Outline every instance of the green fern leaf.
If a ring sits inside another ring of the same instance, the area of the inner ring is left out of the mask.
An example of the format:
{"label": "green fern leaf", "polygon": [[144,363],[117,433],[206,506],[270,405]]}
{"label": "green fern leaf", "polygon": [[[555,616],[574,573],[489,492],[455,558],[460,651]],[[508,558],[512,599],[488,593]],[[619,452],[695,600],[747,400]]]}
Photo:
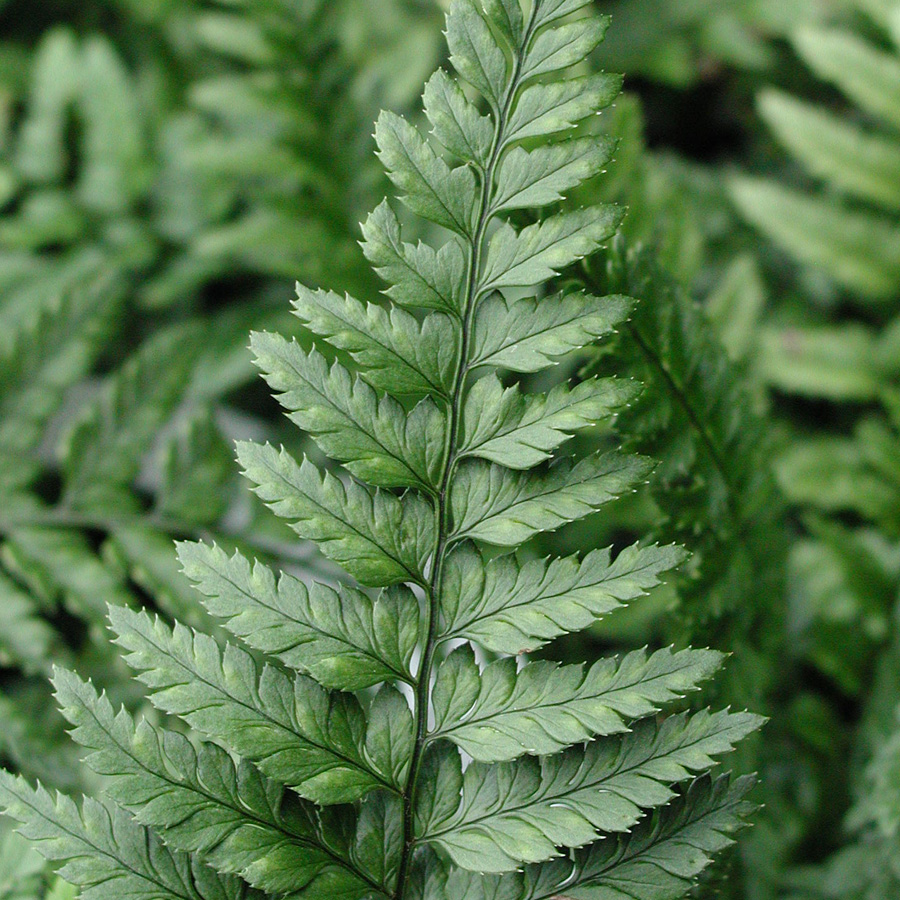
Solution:
{"label": "green fern leaf", "polygon": [[126,660],[141,672],[156,706],[173,715],[181,715],[198,731],[221,741],[255,763],[268,775],[298,789],[310,799],[333,797],[330,802],[348,802],[379,786],[390,786],[390,772],[381,775],[365,758],[369,737],[362,708],[352,695],[328,694],[309,679],[292,679],[271,665],[260,671],[250,654],[231,644],[222,652],[211,638],[176,625],[174,632],[158,620],[120,608],[111,608],[111,618],[118,642],[127,652]]}
{"label": "green fern leaf", "polygon": [[306,353],[295,343],[290,343],[276,335],[255,333],[251,338],[251,346],[270,386],[281,393],[278,399],[291,412],[290,419],[315,439],[324,452],[343,463],[355,476],[382,487],[416,487],[427,490],[441,469],[445,445],[444,420],[437,405],[427,397],[407,414],[399,402],[389,396],[380,397],[365,381],[354,379],[349,371],[338,363],[329,365],[323,356],[314,350]]}
{"label": "green fern leaf", "polygon": [[495,211],[547,206],[565,198],[565,192],[579,185],[609,162],[615,149],[612,141],[599,141],[593,138],[576,138],[568,141],[527,150],[521,147],[513,147],[509,153],[509,164],[503,168],[498,178],[497,196],[494,202]]}
{"label": "green fern leaf", "polygon": [[238,552],[230,557],[219,548],[196,543],[180,543],[177,550],[185,572],[205,598],[205,604],[213,615],[223,620],[228,629],[256,649],[272,654],[287,665],[308,673],[327,688],[356,690],[389,680],[413,682],[412,665],[420,627],[418,606],[406,588],[392,588],[373,599],[363,592],[345,585],[338,589],[319,583],[307,584],[284,572],[277,580],[271,570],[257,561],[253,566]]}
{"label": "green fern leaf", "polygon": [[502,546],[517,546],[540,532],[552,530],[589,514],[610,500],[634,488],[651,472],[652,464],[647,460],[634,456],[624,456],[613,452],[584,459],[574,464],[567,460],[559,460],[541,474],[522,475],[496,465],[473,461],[461,466],[451,489],[450,502],[455,524],[451,539],[458,541],[468,538]]}
{"label": "green fern leaf", "polygon": [[819,76],[831,82],[863,108],[894,126],[900,125],[900,61],[890,54],[876,49],[865,41],[847,32],[835,29],[819,28],[798,29],[794,39],[795,45],[803,58]]}
{"label": "green fern leaf", "polygon": [[[616,426],[629,448],[660,460],[649,484],[653,498],[666,515],[655,534],[661,540],[682,541],[699,556],[699,569],[681,582],[681,618],[694,639],[715,632],[719,646],[740,656],[758,654],[749,647],[774,649],[781,637],[772,622],[779,614],[775,599],[783,594],[786,535],[783,503],[771,474],[772,437],[724,348],[713,339],[701,308],[645,251],[616,246],[609,255],[604,276],[597,277],[595,267],[588,267],[587,285],[598,290],[607,286],[642,298],[611,352],[600,348],[586,374],[622,374],[646,384],[645,392],[618,416]],[[744,703],[758,703],[758,691],[766,676],[754,682],[747,678],[731,686]],[[760,597],[772,598],[772,605],[761,604]]]}
{"label": "green fern leaf", "polygon": [[81,889],[81,897],[90,900],[118,895],[143,900],[239,900],[262,897],[238,878],[219,875],[183,854],[168,850],[153,833],[138,825],[124,812],[86,797],[80,810],[70,798],[59,794],[55,800],[44,788],[33,789],[22,780],[0,770],[0,796],[4,805],[19,818],[29,821],[22,831],[47,858],[63,862],[60,875]]}
{"label": "green fern leaf", "polygon": [[519,372],[535,372],[553,365],[559,357],[578,349],[607,334],[624,319],[630,308],[630,302],[622,297],[605,297],[601,305],[593,298],[575,293],[562,294],[540,300],[526,299],[510,302],[499,292],[487,297],[479,306],[474,319],[472,344],[473,366],[496,366]]}
{"label": "green fern leaf", "polygon": [[760,726],[759,718],[749,714],[701,713],[690,718],[671,716],[660,727],[645,721],[625,737],[590,744],[585,748],[538,760],[526,757],[516,762],[489,766],[474,762],[464,773],[462,802],[457,812],[445,822],[433,824],[422,840],[440,845],[465,870],[484,872],[512,872],[522,863],[536,863],[559,856],[558,846],[580,847],[596,840],[600,832],[625,832],[643,817],[642,810],[662,806],[674,797],[670,784],[688,779],[690,773],[708,769],[715,756],[728,752],[736,742]]}
{"label": "green fern leaf", "polygon": [[394,184],[405,193],[401,199],[413,212],[465,237],[472,234],[477,223],[473,221],[476,180],[471,168],[464,166],[451,169],[411,124],[401,117],[389,112],[383,112],[376,125],[375,137],[379,150],[379,156]]}
{"label": "green fern leaf", "polygon": [[497,376],[489,375],[475,382],[462,410],[461,455],[476,456],[510,468],[531,468],[549,459],[554,451],[575,432],[608,418],[636,396],[635,386],[609,379],[583,382],[574,388],[558,384],[545,395],[532,396],[524,395],[515,387],[504,389]]}
{"label": "green fern leaf", "polygon": [[[766,179],[740,177],[731,184],[732,198],[745,218],[805,264],[821,268],[840,284],[851,289],[861,302],[892,300],[900,280],[900,245],[897,238],[896,215],[899,201],[896,186],[900,150],[893,130],[900,124],[900,62],[896,50],[888,51],[843,27],[802,27],[791,36],[797,53],[816,75],[837,87],[862,113],[876,121],[862,125],[832,111],[770,89],[759,94],[759,112],[777,138],[815,178],[835,188],[836,192],[809,194]],[[890,20],[876,5],[865,8],[865,12]]]}
{"label": "green fern leaf", "polygon": [[[87,374],[110,329],[111,321],[120,304],[119,287],[101,279],[95,283],[83,285],[46,309],[41,309],[35,320],[22,322],[20,328],[5,336],[0,351],[0,455],[24,454],[33,450],[40,441],[47,423],[62,401],[65,390]],[[18,467],[4,466],[4,479],[16,475]]]}
{"label": "green fern leaf", "polygon": [[404,581],[422,583],[425,579],[425,564],[432,547],[435,526],[431,506],[419,497],[409,497],[405,503],[393,494],[368,490],[357,482],[344,483],[329,472],[322,472],[306,459],[299,465],[285,452],[247,442],[238,444],[238,459],[249,479],[257,485],[256,492],[279,516],[296,520],[293,526],[300,536],[318,542],[324,553],[365,584],[381,586]]}
{"label": "green fern leaf", "polygon": [[47,866],[44,860],[20,835],[10,832],[8,828],[0,828],[0,870],[3,874],[0,878],[0,899],[5,900],[36,900],[41,897],[44,880],[43,875]]}
{"label": "green fern leaf", "polygon": [[[603,36],[609,22],[590,13],[587,0],[453,0],[446,20],[450,59],[468,88],[438,74],[429,84],[426,106],[437,142],[393,114],[382,115],[376,133],[380,155],[410,211],[427,221],[418,244],[405,243],[400,218],[385,201],[364,225],[364,253],[389,284],[383,305],[300,287],[294,311],[317,342],[313,350],[264,333],[253,338],[258,360],[291,415],[331,459],[323,469],[267,444],[239,443],[238,458],[263,502],[358,583],[337,587],[308,583],[212,547],[181,546],[182,562],[215,617],[250,648],[119,606],[109,611],[116,639],[156,708],[201,735],[195,745],[176,729],[136,721],[79,678],[59,673],[58,694],[92,765],[115,782],[108,795],[135,817],[119,816],[97,861],[79,848],[77,882],[97,886],[97,900],[107,900],[152,864],[134,861],[137,843],[160,866],[182,866],[188,891],[204,897],[200,879],[239,876],[248,890],[305,900],[412,900],[431,884],[445,887],[434,896],[469,896],[493,882],[474,873],[500,873],[503,891],[520,888],[522,864],[547,864],[556,897],[578,861],[588,885],[607,875],[605,848],[628,846],[671,860],[660,885],[672,887],[671,872],[695,874],[708,860],[702,851],[665,839],[688,825],[650,831],[640,844],[619,835],[678,808],[678,790],[761,723],[750,713],[662,714],[662,707],[698,686],[722,661],[714,651],[641,651],[586,668],[512,658],[606,615],[651,588],[683,555],[677,548],[639,547],[543,561],[512,553],[535,535],[581,519],[642,484],[653,469],[648,459],[615,451],[561,459],[556,452],[575,433],[611,418],[636,398],[630,383],[602,379],[574,387],[547,380],[540,396],[496,371],[537,372],[623,323],[631,301],[568,290],[545,298],[545,283],[600,247],[616,231],[622,211],[607,205],[512,220],[503,212],[550,204],[606,165],[610,142],[566,133],[612,102],[622,78],[604,74],[566,77]],[[24,785],[6,778],[0,796],[31,835],[51,838],[48,856],[64,856],[72,840],[81,848],[108,812],[88,801],[83,817],[69,800],[56,807]],[[72,459],[89,468],[88,447],[104,445],[104,416],[130,407],[128,382],[102,400],[99,413],[73,444]],[[130,446],[114,456],[113,483],[138,460]],[[694,839],[712,852],[724,845],[711,825]],[[705,794],[687,791],[689,812],[704,810]],[[481,667],[474,644],[504,656]],[[265,53],[265,44],[250,39],[248,53]],[[525,298],[513,302],[504,290],[521,288]],[[156,565],[147,582],[167,579]]]}
{"label": "green fern leaf", "polygon": [[826,268],[838,281],[862,292],[864,296],[878,301],[892,297],[900,276],[900,244],[895,223],[884,215],[856,209],[839,200],[815,197],[766,179],[741,176],[731,182],[732,196],[744,216],[752,223],[766,232],[804,262]]}
{"label": "green fern leaf", "polygon": [[480,286],[481,290],[487,291],[513,287],[532,287],[550,279],[563,269],[597,249],[604,241],[612,237],[621,221],[623,212],[613,207],[556,214],[543,222],[527,226],[518,233],[511,225],[503,224],[489,240]]}
{"label": "green fern leaf", "polygon": [[677,653],[662,649],[648,658],[645,651],[632,651],[617,664],[613,659],[601,660],[586,671],[579,665],[562,666],[538,659],[517,670],[514,658],[501,659],[480,670],[470,647],[465,645],[455,650],[441,666],[434,688],[435,725],[433,736],[448,738],[474,759],[483,762],[508,761],[525,754],[544,756],[595,737],[628,730],[626,722],[654,714],[665,703],[684,695],[719,669],[723,656],[713,651],[682,650]]}
{"label": "green fern leaf", "polygon": [[624,550],[612,561],[608,550],[593,551],[580,560],[574,557],[518,562],[512,555],[485,560],[471,544],[463,544],[447,558],[445,590],[442,599],[443,637],[466,637],[493,651],[514,655],[536,649],[561,634],[583,630],[599,618],[640,596],[659,583],[660,576],[684,561],[685,553],[676,547],[631,547]]}
{"label": "green fern leaf", "polygon": [[323,291],[313,292],[299,285],[295,307],[296,314],[312,332],[326,339],[336,347],[349,353],[360,366],[366,379],[375,388],[399,394],[424,395],[434,393],[445,396],[450,392],[450,373],[458,344],[458,337],[444,316],[430,316],[422,324],[399,308],[389,312],[372,304],[367,305]]}
{"label": "green fern leaf", "polygon": [[424,108],[437,140],[449,151],[459,159],[472,161],[482,166],[487,163],[491,148],[493,126],[489,117],[481,115],[475,105],[469,101],[459,84],[439,68],[426,84],[423,98]]}
{"label": "green fern leaf", "polygon": [[900,209],[900,146],[886,137],[845,121],[835,114],[776,90],[770,89],[760,93],[757,103],[760,113],[779,141],[816,176],[833,183],[852,195],[888,208]]}
{"label": "green fern leaf", "polygon": [[469,900],[551,900],[564,895],[579,900],[676,900],[687,893],[698,875],[711,864],[713,856],[734,843],[734,835],[754,808],[745,798],[753,783],[748,777],[731,783],[726,775],[714,781],[705,776],[692,782],[688,789],[655,817],[642,823],[629,834],[614,840],[601,842],[575,855],[573,861],[556,861],[526,868],[523,875],[483,878],[455,873],[447,879],[445,895],[436,886],[423,892],[423,900],[436,900],[444,896],[464,896]]}
{"label": "green fern leaf", "polygon": [[73,737],[90,752],[87,762],[99,774],[110,777],[109,798],[135,813],[137,821],[158,831],[169,846],[185,851],[202,852],[214,868],[227,874],[239,874],[253,886],[270,893],[309,896],[335,891],[342,896],[366,896],[375,885],[336,850],[333,836],[326,835],[315,811],[292,798],[245,761],[237,768],[228,754],[217,745],[205,743],[195,747],[178,732],[162,732],[145,721],[136,723],[124,709],[116,713],[108,699],[69,671],[57,670],[54,681],[61,709],[74,728]]}

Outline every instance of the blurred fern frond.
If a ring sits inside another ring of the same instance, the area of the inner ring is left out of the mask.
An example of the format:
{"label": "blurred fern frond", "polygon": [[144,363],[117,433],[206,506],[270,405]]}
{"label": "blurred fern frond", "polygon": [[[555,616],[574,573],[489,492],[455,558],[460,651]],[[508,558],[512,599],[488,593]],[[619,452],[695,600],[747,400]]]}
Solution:
{"label": "blurred fern frond", "polygon": [[900,34],[889,4],[859,3],[871,16],[883,35],[881,43],[847,26],[805,27],[792,30],[790,37],[793,48],[812,73],[846,98],[847,109],[835,111],[832,104],[806,100],[770,86],[758,95],[758,110],[766,125],[812,183],[809,189],[790,186],[781,179],[742,176],[734,179],[730,190],[740,212],[759,230],[801,262],[821,269],[852,293],[857,303],[883,303],[896,299],[900,285],[900,140],[895,133],[900,121],[900,55],[897,48]]}

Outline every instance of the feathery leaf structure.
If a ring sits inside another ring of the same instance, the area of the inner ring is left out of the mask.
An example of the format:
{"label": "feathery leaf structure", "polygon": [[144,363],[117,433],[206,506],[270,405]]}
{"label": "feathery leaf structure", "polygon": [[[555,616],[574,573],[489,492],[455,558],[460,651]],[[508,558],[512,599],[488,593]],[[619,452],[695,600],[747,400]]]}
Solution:
{"label": "feathery leaf structure", "polygon": [[[570,436],[633,399],[633,388],[605,378],[533,397],[498,380],[498,366],[532,372],[615,327],[628,312],[627,302],[575,292],[542,297],[543,283],[611,238],[621,215],[611,206],[549,214],[519,229],[502,211],[551,201],[604,163],[609,147],[565,139],[567,131],[614,100],[621,78],[605,74],[566,76],[606,31],[585,0],[534,0],[525,13],[517,0],[455,0],[446,19],[451,62],[468,88],[439,71],[425,90],[433,141],[394,114],[383,114],[376,129],[380,157],[410,210],[448,232],[441,248],[405,243],[390,205],[382,204],[365,223],[364,251],[390,285],[391,309],[300,287],[296,312],[312,332],[353,361],[354,368],[270,335],[255,335],[253,347],[268,380],[295,421],[347,472],[326,470],[267,444],[240,443],[237,457],[263,500],[358,583],[339,587],[304,583],[207,544],[182,545],[182,562],[213,614],[254,651],[122,607],[111,608],[112,629],[158,710],[188,723],[202,738],[197,744],[119,711],[90,685],[63,671],[55,676],[59,699],[94,769],[112,779],[109,799],[135,817],[88,800],[81,808],[4,775],[0,799],[90,900],[120,892],[159,898],[255,896],[403,900],[464,896],[593,897],[658,866],[660,896],[680,897],[742,818],[744,784],[710,783],[704,774],[761,722],[754,714],[727,711],[659,716],[662,708],[707,680],[722,660],[712,650],[642,651],[585,668],[514,659],[523,651],[580,628],[644,592],[682,558],[678,551],[652,546],[559,559],[521,561],[514,553],[529,538],[576,521],[647,480],[650,461],[617,451],[575,459],[557,451]],[[483,667],[473,644],[502,655]],[[510,301],[508,287],[534,294],[532,299]]]}
{"label": "feathery leaf structure", "polygon": [[[585,273],[585,284],[611,288],[641,298],[611,351],[601,347],[585,372],[592,377],[614,369],[646,385],[643,393],[617,420],[617,430],[627,445],[660,461],[651,480],[651,494],[667,518],[655,536],[662,540],[681,542],[694,553],[691,572],[680,580],[681,618],[689,631],[739,656],[750,647],[775,647],[780,637],[776,622],[785,574],[785,507],[776,487],[769,461],[771,441],[734,364],[713,337],[701,310],[680,286],[656,265],[646,248],[631,249],[619,241],[607,256],[603,272],[595,263]],[[760,703],[772,673],[752,685],[747,677],[747,672],[736,665],[738,696],[745,702]]]}
{"label": "feathery leaf structure", "polygon": [[900,192],[900,144],[895,135],[900,118],[900,56],[897,49],[900,38],[889,10],[876,3],[864,7],[891,39],[893,46],[888,50],[844,27],[806,26],[790,35],[796,52],[813,73],[839,90],[861,116],[862,122],[773,88],[766,88],[758,97],[758,111],[778,141],[814,180],[830,190],[813,192],[790,188],[771,179],[743,175],[732,182],[731,194],[744,218],[800,261],[823,269],[837,282],[851,291],[858,304],[883,303],[895,298],[900,280]]}

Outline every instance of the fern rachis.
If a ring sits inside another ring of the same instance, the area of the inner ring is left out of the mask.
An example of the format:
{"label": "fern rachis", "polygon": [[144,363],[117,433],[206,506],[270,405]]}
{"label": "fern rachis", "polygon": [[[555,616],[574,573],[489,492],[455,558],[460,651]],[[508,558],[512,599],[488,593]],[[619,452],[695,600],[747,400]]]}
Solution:
{"label": "fern rachis", "polygon": [[[607,378],[534,396],[499,381],[496,368],[533,373],[613,328],[629,310],[626,299],[569,294],[511,301],[507,288],[539,292],[543,283],[612,236],[621,214],[610,206],[555,213],[519,230],[504,212],[549,204],[608,161],[608,143],[559,137],[613,100],[621,80],[605,74],[564,77],[603,37],[607,22],[588,13],[586,0],[535,0],[525,15],[517,0],[455,0],[446,21],[452,64],[488,109],[486,115],[459,84],[439,71],[426,87],[425,106],[437,142],[462,164],[453,166],[410,123],[385,112],[375,129],[380,155],[410,211],[450,233],[443,246],[404,243],[396,214],[385,201],[364,225],[364,251],[389,284],[390,308],[299,287],[295,311],[322,343],[310,352],[270,334],[254,335],[253,347],[267,378],[294,420],[347,472],[327,471],[266,444],[240,443],[237,457],[262,499],[357,581],[359,585],[308,585],[203,544],[181,546],[182,562],[208,606],[250,650],[122,608],[110,612],[118,642],[161,711],[184,720],[202,738],[196,746],[177,734],[119,713],[89,685],[69,673],[56,674],[59,700],[94,768],[113,779],[108,804],[59,802],[4,774],[0,799],[90,900],[126,890],[136,900],[257,896],[399,900],[600,897],[619,880],[660,865],[659,897],[679,897],[741,822],[747,784],[697,778],[759,722],[749,713],[684,713],[653,720],[663,706],[697,687],[722,661],[713,650],[643,651],[585,668],[515,658],[638,597],[682,557],[675,549],[645,546],[553,560],[519,559],[514,550],[535,535],[580,519],[647,477],[649,461],[614,451],[575,460],[557,453],[573,433],[614,412],[633,395],[633,388]],[[501,656],[483,667],[473,643]]]}

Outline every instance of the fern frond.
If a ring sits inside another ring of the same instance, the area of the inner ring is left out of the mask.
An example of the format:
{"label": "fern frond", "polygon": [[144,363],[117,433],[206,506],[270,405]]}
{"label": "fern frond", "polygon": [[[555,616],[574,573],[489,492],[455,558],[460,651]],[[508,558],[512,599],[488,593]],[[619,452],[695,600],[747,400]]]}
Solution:
{"label": "fern frond", "polygon": [[795,51],[817,76],[833,85],[870,120],[860,124],[782,92],[767,90],[759,95],[759,112],[778,140],[816,180],[836,189],[832,194],[815,194],[786,187],[772,180],[742,176],[734,181],[731,195],[747,220],[801,261],[823,269],[840,284],[856,292],[861,301],[891,300],[900,281],[900,244],[897,237],[897,214],[900,202],[895,186],[900,146],[890,130],[900,124],[900,93],[897,88],[900,64],[895,47],[888,51],[842,27],[808,27],[798,29],[791,35]]}
{"label": "fern frond", "polygon": [[159,832],[168,845],[182,851],[203,853],[213,867],[227,874],[240,874],[249,884],[269,893],[293,895],[319,881],[318,887],[360,896],[380,887],[356,868],[348,853],[342,857],[336,836],[327,833],[314,808],[303,805],[245,761],[237,768],[229,755],[215,744],[204,743],[195,747],[179,732],[162,732],[144,720],[136,723],[123,708],[117,714],[109,700],[69,671],[57,670],[53,681],[62,712],[74,727],[73,737],[90,752],[87,762],[99,774],[110,777],[108,796],[126,809],[134,811],[138,822]]}
{"label": "fern frond", "polygon": [[[81,679],[58,673],[59,697],[93,766],[116,782],[108,795],[168,843],[163,847],[131,820],[86,800],[83,813],[7,777],[2,798],[33,834],[46,834],[49,855],[82,854],[100,821],[122,837],[109,865],[79,856],[78,877],[100,896],[155,865],[190,866],[190,889],[202,896],[201,873],[216,871],[224,893],[236,874],[271,897],[411,900],[432,875],[477,886],[480,873],[502,873],[515,891],[521,865],[563,860],[585,847],[583,882],[596,883],[607,871],[605,847],[628,846],[655,859],[670,855],[665,890],[682,892],[708,857],[673,837],[722,807],[724,791],[688,791],[682,808],[677,789],[706,771],[762,721],[748,712],[663,713],[663,708],[710,676],[722,660],[714,651],[640,652],[585,668],[513,659],[519,652],[580,628],[640,595],[683,557],[677,548],[641,547],[531,562],[517,550],[535,535],[578,521],[647,481],[651,460],[617,450],[567,458],[556,451],[572,436],[615,414],[635,397],[631,383],[609,379],[552,387],[541,397],[501,380],[498,367],[533,373],[622,323],[630,302],[569,291],[544,299],[544,284],[613,237],[622,212],[609,204],[554,212],[523,225],[505,212],[548,203],[606,164],[609,141],[567,143],[568,131],[612,102],[622,82],[617,75],[567,73],[602,39],[609,22],[592,14],[588,0],[536,0],[525,10],[517,0],[455,0],[446,18],[450,60],[468,89],[437,74],[426,92],[436,142],[394,114],[382,114],[375,132],[381,158],[411,213],[428,221],[428,243],[409,244],[389,203],[381,204],[364,225],[364,253],[391,285],[384,307],[301,287],[294,310],[317,340],[312,350],[265,333],[253,337],[257,357],[288,412],[334,464],[326,469],[267,443],[238,442],[238,459],[262,501],[357,583],[339,588],[302,582],[216,548],[181,546],[184,568],[228,630],[251,648],[120,606],[109,608],[116,640],[158,710],[190,727],[212,744],[133,719]],[[716,851],[734,818],[724,815],[698,832],[699,847]],[[616,838],[656,814],[664,824],[620,845]],[[132,863],[135,834],[149,850],[143,870]],[[474,644],[505,657],[481,665]],[[101,411],[125,403],[128,391],[102,400]],[[103,416],[83,433],[104,434]]]}
{"label": "fern frond", "polygon": [[440,638],[466,637],[492,651],[513,655],[533,651],[560,635],[583,630],[596,620],[642,595],[660,583],[661,575],[685,560],[685,553],[675,546],[629,546],[612,559],[609,550],[593,550],[581,559],[570,557],[520,562],[512,555],[487,559],[474,547],[464,544],[447,561]]}
{"label": "fern frond", "polygon": [[623,371],[647,386],[637,400],[620,414],[616,427],[634,449],[660,460],[651,482],[652,495],[667,517],[667,524],[657,533],[661,539],[682,541],[697,554],[697,571],[681,586],[686,619],[720,629],[730,619],[734,629],[724,646],[739,653],[749,633],[773,637],[772,618],[758,618],[761,583],[764,596],[778,596],[784,575],[784,509],[769,463],[772,441],[736,368],[714,337],[702,311],[679,285],[655,264],[648,252],[618,247],[610,254],[605,274],[589,269],[588,282],[593,289],[605,285],[641,298],[611,354],[602,347],[587,372]]}
{"label": "fern frond", "polygon": [[601,833],[628,832],[648,810],[666,804],[674,795],[669,786],[711,766],[713,757],[730,751],[735,743],[759,726],[758,718],[749,714],[699,713],[689,719],[672,715],[660,727],[646,720],[624,737],[595,743],[560,755],[489,766],[472,762],[462,777],[462,804],[449,820],[429,822],[423,840],[441,846],[461,868],[479,872],[512,872],[522,863],[540,862],[559,855],[558,846],[577,848],[596,840]]}
{"label": "fern frond", "polygon": [[[602,660],[585,671],[581,665],[562,666],[545,660],[532,661],[517,671],[514,658],[500,659],[480,671],[470,646],[464,645],[451,653],[440,669],[434,686],[434,736],[450,739],[466,753],[480,762],[500,762],[527,754],[545,756],[592,738],[628,730],[625,722],[658,713],[660,706],[694,689],[721,666],[722,656],[714,651],[661,650],[649,656],[645,651],[633,651],[618,661]],[[568,698],[564,705],[559,704],[560,695]]]}
{"label": "fern frond", "polygon": [[292,668],[307,672],[326,688],[356,690],[393,679],[413,683],[412,665],[420,627],[418,605],[407,588],[400,587],[383,592],[374,599],[364,592],[343,584],[339,589],[320,583],[307,584],[284,572],[276,579],[272,570],[258,562],[252,565],[237,552],[231,558],[219,548],[197,543],[181,543],[177,549],[186,575],[194,582],[211,614],[222,620],[227,628],[254,648],[273,655]]}
{"label": "fern frond", "polygon": [[294,520],[292,526],[302,538],[317,541],[325,554],[341,565],[364,585],[381,586],[407,581],[422,584],[425,580],[425,565],[434,540],[434,522],[429,503],[415,494],[404,502],[389,492],[368,489],[357,482],[344,482],[327,471],[321,471],[306,458],[298,465],[286,451],[247,442],[238,444],[238,459],[246,475],[256,486],[256,493],[281,517]]}

